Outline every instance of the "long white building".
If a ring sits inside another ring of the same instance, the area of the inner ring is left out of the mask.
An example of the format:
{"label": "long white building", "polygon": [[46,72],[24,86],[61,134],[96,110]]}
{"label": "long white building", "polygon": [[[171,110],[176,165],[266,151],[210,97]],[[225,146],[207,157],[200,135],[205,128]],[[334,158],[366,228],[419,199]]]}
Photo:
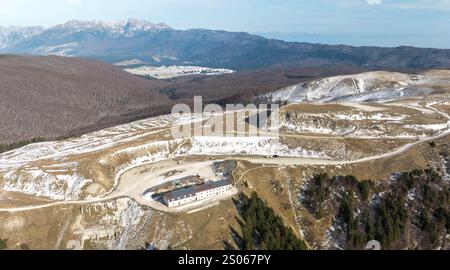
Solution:
{"label": "long white building", "polygon": [[232,189],[234,184],[229,180],[221,180],[223,181],[210,182],[199,186],[195,186],[174,191],[164,194],[163,199],[165,204],[169,207],[174,207],[183,205],[203,200],[217,196],[226,192]]}

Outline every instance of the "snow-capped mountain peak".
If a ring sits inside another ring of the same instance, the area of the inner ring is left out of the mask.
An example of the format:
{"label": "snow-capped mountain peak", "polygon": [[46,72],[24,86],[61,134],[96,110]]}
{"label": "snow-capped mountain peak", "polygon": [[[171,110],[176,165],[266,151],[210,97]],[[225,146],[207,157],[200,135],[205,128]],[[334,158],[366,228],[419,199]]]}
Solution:
{"label": "snow-capped mountain peak", "polygon": [[162,29],[169,28],[171,27],[164,23],[161,23],[155,24],[145,20],[141,20],[133,18],[131,18],[125,22],[122,22],[123,27],[130,29],[143,31],[147,30]]}
{"label": "snow-capped mountain peak", "polygon": [[165,29],[170,29],[170,27],[163,23],[155,24],[145,20],[140,20],[132,18],[124,21],[114,22],[107,22],[99,20],[86,21],[76,20],[69,21],[63,24],[47,29],[48,31],[55,29],[60,30],[64,30],[70,32],[90,31],[94,31],[107,32],[111,36],[118,36],[123,35],[127,37],[134,36],[136,33],[143,32],[159,31]]}
{"label": "snow-capped mountain peak", "polygon": [[115,24],[114,27],[116,29],[123,30],[121,31],[124,35],[128,36],[132,36],[136,33],[141,32],[145,32],[158,31],[166,29],[172,29],[167,24],[163,23],[155,24],[145,20],[140,20],[132,18],[131,19]]}
{"label": "snow-capped mountain peak", "polygon": [[23,27],[17,26],[4,27],[0,26],[0,50],[17,44],[27,40],[44,32],[57,32],[66,35],[86,31],[102,32],[111,37],[118,37],[123,36],[128,37],[132,37],[139,33],[148,32],[158,32],[167,29],[172,29],[167,24],[163,23],[155,24],[149,21],[132,18],[130,19],[118,22],[107,22],[99,20],[86,21],[80,20],[72,20],[62,24],[47,28],[40,26]]}
{"label": "snow-capped mountain peak", "polygon": [[28,39],[31,37],[41,33],[44,29],[42,26],[28,27],[14,26],[4,27],[0,26],[0,49],[17,44],[18,43]]}
{"label": "snow-capped mountain peak", "polygon": [[[171,28],[167,25],[163,23],[155,24],[148,21],[131,18],[120,22],[107,22],[99,20],[93,20],[89,21],[81,20],[72,20],[62,24],[46,28],[40,26],[34,27],[0,27],[0,52],[5,53],[21,53],[41,55],[50,55],[73,56],[80,55],[79,53],[91,50],[93,44],[114,44],[117,39],[131,40],[135,37],[140,36],[152,35]],[[85,48],[85,43],[88,43]]]}

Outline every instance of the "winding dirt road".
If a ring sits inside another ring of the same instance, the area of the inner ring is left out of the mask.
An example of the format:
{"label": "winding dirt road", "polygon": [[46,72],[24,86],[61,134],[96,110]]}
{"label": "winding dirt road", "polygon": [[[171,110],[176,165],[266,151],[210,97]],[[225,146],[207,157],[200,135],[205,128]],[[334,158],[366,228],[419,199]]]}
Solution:
{"label": "winding dirt road", "polygon": [[[121,183],[123,176],[138,168],[131,168],[119,175],[119,185],[114,191],[104,197],[87,200],[73,201],[64,201],[38,205],[8,208],[0,208],[0,212],[7,212],[11,213],[36,210],[51,207],[65,205],[81,205],[105,202],[111,200],[126,197],[132,198],[142,204],[152,207],[151,203],[146,203],[142,196],[145,190],[161,184],[161,181],[155,181],[156,177],[168,172],[183,168],[204,168],[213,164],[216,160],[205,157],[205,160],[193,162],[187,162],[181,165],[170,160],[165,160],[154,164],[153,169],[146,179],[132,184],[129,180]],[[378,160],[385,159],[401,155],[420,144],[430,142],[450,135],[450,116],[447,114],[427,104],[426,108],[432,110],[448,119],[448,128],[446,131],[431,137],[421,138],[420,140],[405,145],[400,148],[388,153],[363,158],[354,160],[334,160],[307,158],[283,157],[270,159],[262,157],[250,156],[214,156],[217,160],[231,160],[246,161],[255,164],[266,165],[274,167],[283,166],[310,165],[343,165],[363,163]],[[152,163],[139,165],[142,166],[152,167]],[[161,162],[167,163],[167,166],[161,166]]]}

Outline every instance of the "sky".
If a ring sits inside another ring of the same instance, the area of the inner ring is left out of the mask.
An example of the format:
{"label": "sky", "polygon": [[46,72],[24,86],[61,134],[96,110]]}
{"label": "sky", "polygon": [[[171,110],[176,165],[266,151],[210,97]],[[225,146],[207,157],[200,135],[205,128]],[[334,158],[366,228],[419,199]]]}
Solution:
{"label": "sky", "polygon": [[164,22],[176,29],[202,28],[249,32],[267,37],[293,41],[335,44],[346,44],[360,46],[370,45],[379,46],[393,46],[408,45],[420,47],[450,48],[450,0],[125,0],[0,0],[0,26],[17,25],[37,25],[50,26],[63,23],[69,20],[95,20],[118,21],[130,18],[146,19],[155,23]]}

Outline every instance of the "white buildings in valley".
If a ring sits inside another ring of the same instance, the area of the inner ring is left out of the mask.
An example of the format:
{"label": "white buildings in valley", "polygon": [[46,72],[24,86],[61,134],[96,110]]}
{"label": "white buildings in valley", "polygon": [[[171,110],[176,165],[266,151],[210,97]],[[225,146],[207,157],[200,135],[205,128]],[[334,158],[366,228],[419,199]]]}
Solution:
{"label": "white buildings in valley", "polygon": [[222,181],[210,182],[206,183],[202,185],[186,188],[169,192],[163,195],[163,199],[165,204],[169,207],[174,207],[183,205],[207,199],[215,197],[220,195],[228,191],[232,190],[233,185],[231,180],[220,180]]}

